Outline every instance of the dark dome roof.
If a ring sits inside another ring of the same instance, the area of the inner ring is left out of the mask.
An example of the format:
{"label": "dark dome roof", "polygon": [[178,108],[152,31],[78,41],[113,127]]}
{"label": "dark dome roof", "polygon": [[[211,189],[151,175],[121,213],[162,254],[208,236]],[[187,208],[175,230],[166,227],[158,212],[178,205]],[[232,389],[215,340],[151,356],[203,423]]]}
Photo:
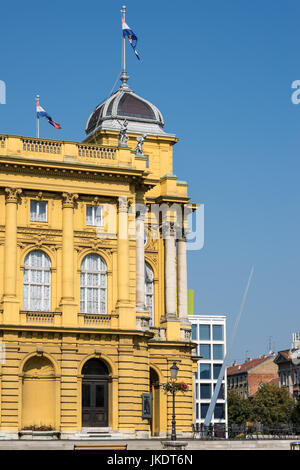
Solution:
{"label": "dark dome roof", "polygon": [[102,128],[105,121],[119,120],[123,121],[125,119],[130,122],[155,124],[162,128],[164,125],[164,121],[162,115],[156,106],[135,94],[128,86],[123,84],[120,89],[102,103],[98,105],[88,119],[86,127],[86,134],[89,134],[93,132],[98,128]]}

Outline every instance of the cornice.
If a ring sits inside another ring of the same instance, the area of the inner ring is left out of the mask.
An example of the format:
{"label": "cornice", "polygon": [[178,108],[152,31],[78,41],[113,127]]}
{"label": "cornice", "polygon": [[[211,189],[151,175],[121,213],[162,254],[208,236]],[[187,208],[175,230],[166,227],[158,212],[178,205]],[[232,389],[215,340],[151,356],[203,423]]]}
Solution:
{"label": "cornice", "polygon": [[148,175],[148,172],[129,167],[105,166],[98,166],[84,162],[76,162],[69,163],[49,160],[27,159],[23,157],[11,156],[0,156],[0,171],[27,174],[36,176],[37,169],[39,175],[49,177],[50,174],[55,177],[84,179],[85,180],[97,180],[100,178],[105,180],[120,179],[126,180],[132,183],[140,183],[150,186],[154,184],[149,181],[145,181]]}

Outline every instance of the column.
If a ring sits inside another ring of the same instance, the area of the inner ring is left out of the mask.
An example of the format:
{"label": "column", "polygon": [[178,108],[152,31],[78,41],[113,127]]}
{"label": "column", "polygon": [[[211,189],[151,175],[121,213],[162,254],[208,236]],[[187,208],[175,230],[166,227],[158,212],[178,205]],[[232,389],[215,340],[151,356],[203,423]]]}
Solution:
{"label": "column", "polygon": [[5,202],[6,206],[5,223],[5,236],[4,259],[4,284],[3,299],[4,321],[7,322],[18,322],[19,308],[19,302],[17,298],[17,207],[22,190],[15,188],[5,188]]}
{"label": "column", "polygon": [[63,320],[64,324],[73,325],[77,324],[77,314],[75,306],[74,293],[74,242],[73,215],[75,203],[78,198],[78,194],[62,193],[62,222],[63,226],[62,249],[62,295],[60,304],[62,308]]}
{"label": "column", "polygon": [[183,237],[177,241],[177,285],[178,307],[178,314],[181,322],[189,324],[188,316],[187,299],[187,267],[186,244],[186,239],[187,238]]}
{"label": "column", "polygon": [[144,222],[146,210],[145,206],[141,204],[138,204],[136,215],[136,308],[137,312],[145,312],[145,261],[144,244],[145,226]]}
{"label": "column", "polygon": [[170,222],[165,222],[163,226],[163,233],[165,248],[165,315],[166,319],[176,317],[176,249],[175,232],[174,223]]}
{"label": "column", "polygon": [[118,197],[118,238],[117,267],[118,293],[118,299],[116,309],[119,316],[119,327],[128,329],[135,328],[136,324],[136,319],[131,308],[129,292],[129,248],[128,225],[128,204],[127,197]]}

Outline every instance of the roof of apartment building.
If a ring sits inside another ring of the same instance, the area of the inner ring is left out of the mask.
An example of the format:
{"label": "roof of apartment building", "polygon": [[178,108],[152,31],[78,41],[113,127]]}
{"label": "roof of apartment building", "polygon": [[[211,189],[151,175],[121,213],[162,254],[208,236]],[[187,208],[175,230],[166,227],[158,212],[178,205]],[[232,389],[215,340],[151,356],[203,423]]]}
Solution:
{"label": "roof of apartment building", "polygon": [[240,365],[235,363],[230,367],[227,368],[227,376],[232,375],[239,374],[247,372],[265,362],[266,361],[271,359],[274,360],[274,356],[271,355],[267,356],[263,355],[258,358],[250,359]]}
{"label": "roof of apartment building", "polygon": [[278,351],[278,352],[274,361],[277,365],[280,362],[290,362],[292,359],[292,351],[291,349],[287,349],[287,350]]}

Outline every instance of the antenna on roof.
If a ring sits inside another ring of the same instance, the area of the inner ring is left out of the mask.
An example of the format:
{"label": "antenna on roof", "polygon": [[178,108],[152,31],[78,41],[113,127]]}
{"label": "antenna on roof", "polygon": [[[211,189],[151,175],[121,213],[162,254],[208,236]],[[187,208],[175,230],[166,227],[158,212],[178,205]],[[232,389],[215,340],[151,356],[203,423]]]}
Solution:
{"label": "antenna on roof", "polygon": [[219,393],[224,375],[226,366],[231,354],[233,344],[237,330],[238,325],[243,311],[247,296],[248,291],[251,281],[254,269],[252,266],[250,273],[245,291],[242,300],[240,308],[234,327],[231,341],[228,352],[227,352],[225,357],[221,368],[216,386],[204,421],[204,429],[203,434],[206,435],[208,427],[210,424],[211,420]]}

